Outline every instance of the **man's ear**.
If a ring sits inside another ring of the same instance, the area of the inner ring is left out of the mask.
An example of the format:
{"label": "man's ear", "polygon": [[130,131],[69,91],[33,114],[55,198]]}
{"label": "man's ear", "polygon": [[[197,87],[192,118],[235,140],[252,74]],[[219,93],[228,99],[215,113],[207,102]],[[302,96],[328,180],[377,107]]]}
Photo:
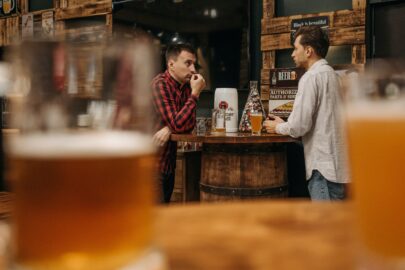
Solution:
{"label": "man's ear", "polygon": [[167,63],[169,69],[173,69],[174,63],[173,59],[169,59],[168,61],[168,65]]}
{"label": "man's ear", "polygon": [[306,46],[305,49],[305,54],[308,58],[312,56],[314,52],[313,48],[310,46]]}

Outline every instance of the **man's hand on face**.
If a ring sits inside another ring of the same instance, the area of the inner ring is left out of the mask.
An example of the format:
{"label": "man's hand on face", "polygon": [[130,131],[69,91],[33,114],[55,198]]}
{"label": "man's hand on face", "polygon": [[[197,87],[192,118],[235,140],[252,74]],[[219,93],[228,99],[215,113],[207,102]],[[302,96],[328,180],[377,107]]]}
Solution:
{"label": "man's hand on face", "polygon": [[267,119],[270,119],[265,121],[264,121],[263,125],[265,128],[267,133],[276,133],[276,126],[280,123],[284,123],[285,121],[279,117],[272,114],[269,114]]}
{"label": "man's hand on face", "polygon": [[190,85],[192,90],[192,94],[198,97],[202,90],[205,88],[206,84],[205,79],[201,76],[203,75],[197,74],[193,74],[190,80]]}
{"label": "man's hand on face", "polygon": [[167,142],[170,138],[171,133],[170,129],[166,126],[165,127],[156,132],[153,137],[153,141],[157,147],[158,146],[163,147]]}

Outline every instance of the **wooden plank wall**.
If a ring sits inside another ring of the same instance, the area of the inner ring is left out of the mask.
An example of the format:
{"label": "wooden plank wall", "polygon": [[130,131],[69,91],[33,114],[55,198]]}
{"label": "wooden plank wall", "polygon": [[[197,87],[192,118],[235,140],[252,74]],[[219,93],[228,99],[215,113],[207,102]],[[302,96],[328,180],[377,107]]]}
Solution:
{"label": "wooden plank wall", "polygon": [[106,14],[111,14],[112,10],[112,0],[95,0],[91,1],[75,0],[61,0],[60,5],[59,3],[59,8],[56,9],[55,14],[55,20],[62,20],[75,18],[92,16]]}
{"label": "wooden plank wall", "polygon": [[295,19],[308,18],[322,16],[327,16],[330,22],[329,35],[331,45],[352,45],[352,52],[351,63],[346,63],[358,67],[365,64],[366,58],[365,35],[365,26],[366,0],[352,0],[352,9],[301,15],[297,15],[282,17],[275,17],[275,0],[263,0],[263,11],[261,41],[262,59],[261,82],[261,99],[265,106],[268,104],[270,88],[270,69],[275,68],[276,56],[276,50],[292,48],[290,41],[291,20]]}
{"label": "wooden plank wall", "polygon": [[20,31],[19,30],[20,20],[19,16],[15,15],[8,17],[0,18],[0,46],[4,46],[13,44],[14,43],[19,40],[19,35]]}

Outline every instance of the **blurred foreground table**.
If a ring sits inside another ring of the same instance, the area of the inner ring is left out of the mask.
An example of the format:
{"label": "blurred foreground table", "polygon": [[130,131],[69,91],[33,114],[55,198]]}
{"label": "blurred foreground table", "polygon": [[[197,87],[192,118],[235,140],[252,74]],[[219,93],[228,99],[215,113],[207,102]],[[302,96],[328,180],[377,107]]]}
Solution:
{"label": "blurred foreground table", "polygon": [[221,203],[211,203],[187,205],[172,205],[168,207],[159,207],[157,212],[158,244],[165,253],[169,262],[170,269],[177,270],[211,270],[215,269],[228,270],[309,269],[346,270],[355,268],[355,243],[352,230],[352,212],[350,203],[314,203],[309,201],[279,200],[274,201]]}
{"label": "blurred foreground table", "polygon": [[[310,201],[282,200],[268,200],[266,201],[249,201],[226,203],[211,203],[161,206],[157,206],[156,225],[157,223],[156,238],[157,244],[164,253],[168,261],[169,270],[267,270],[271,269],[282,270],[300,269],[323,270],[346,270],[355,269],[355,239],[352,231],[353,217],[351,204],[347,202],[339,203],[314,203]],[[1,215],[0,230],[0,269],[5,269],[5,236],[9,235],[7,218],[11,208],[10,197],[0,195],[0,211]]]}

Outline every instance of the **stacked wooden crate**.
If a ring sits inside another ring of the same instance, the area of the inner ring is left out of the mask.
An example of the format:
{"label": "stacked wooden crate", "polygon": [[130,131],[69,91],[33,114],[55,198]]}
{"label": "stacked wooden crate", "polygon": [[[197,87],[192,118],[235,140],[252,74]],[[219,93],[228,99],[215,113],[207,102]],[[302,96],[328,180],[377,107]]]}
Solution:
{"label": "stacked wooden crate", "polygon": [[4,17],[0,18],[0,46],[5,46],[13,44],[15,41],[19,39],[19,29],[20,19],[18,15],[10,15],[12,16]]}
{"label": "stacked wooden crate", "polygon": [[[69,65],[76,68],[76,84],[77,88],[67,92],[78,97],[88,98],[89,97],[96,97],[100,96],[102,85],[102,67],[101,58],[98,54],[101,52],[100,47],[108,38],[112,33],[112,0],[95,0],[91,1],[71,0],[60,0],[55,3],[56,34],[63,39],[74,40],[82,45],[72,49],[75,56],[70,60],[76,62]],[[68,85],[69,80],[65,81]]]}
{"label": "stacked wooden crate", "polygon": [[[18,12],[12,15],[5,17],[0,17],[0,46],[2,46],[14,44],[20,41],[22,36],[21,34],[26,26],[22,19],[31,14],[33,18],[33,34],[36,38],[38,34],[44,31],[43,19],[45,13],[53,23],[51,26],[52,34],[63,36],[69,35],[70,32],[91,31],[106,31],[111,34],[112,30],[112,0],[93,0],[89,1],[75,0],[53,0],[53,8],[35,11],[30,11],[30,0],[18,0]],[[105,22],[102,26],[98,25],[92,28],[88,23],[85,28],[79,27],[75,30],[66,28],[66,20],[88,18],[94,16],[103,16]]]}
{"label": "stacked wooden crate", "polygon": [[352,0],[352,10],[342,10],[312,14],[297,15],[282,17],[275,17],[275,0],[263,0],[263,11],[261,41],[262,59],[261,82],[261,100],[267,109],[270,95],[270,69],[275,68],[276,58],[276,50],[293,48],[290,41],[291,35],[291,21],[295,19],[310,18],[324,16],[329,17],[329,33],[330,43],[332,46],[341,45],[352,45],[352,53],[351,62],[347,65],[360,67],[365,64],[366,58],[365,35],[365,26],[366,0]]}

